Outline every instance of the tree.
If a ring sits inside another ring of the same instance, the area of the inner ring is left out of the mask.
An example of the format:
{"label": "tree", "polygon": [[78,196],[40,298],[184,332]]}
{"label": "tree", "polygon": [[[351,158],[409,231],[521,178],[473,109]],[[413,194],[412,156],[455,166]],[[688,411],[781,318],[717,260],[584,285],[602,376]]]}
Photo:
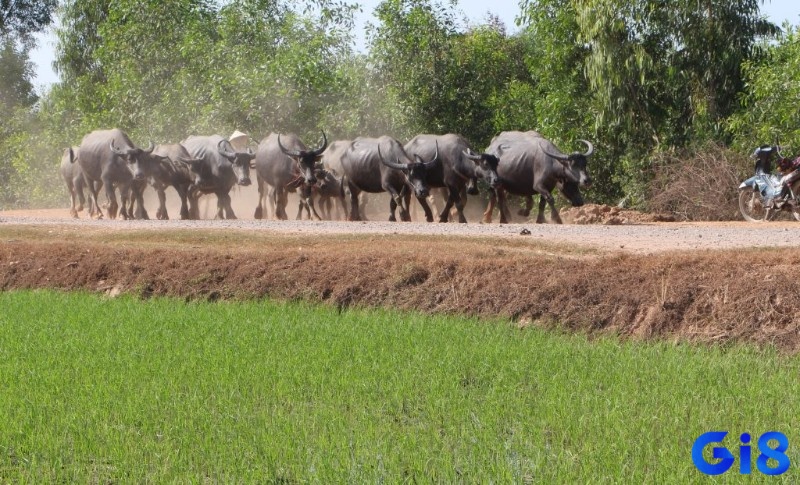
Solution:
{"label": "tree", "polygon": [[52,21],[53,12],[57,5],[57,0],[0,0],[0,36],[11,36],[26,39],[32,34],[40,31],[49,25]]}
{"label": "tree", "polygon": [[737,147],[742,151],[750,152],[753,147],[778,141],[787,147],[785,153],[795,155],[800,153],[800,112],[797,108],[800,103],[800,33],[797,28],[787,27],[787,33],[774,45],[768,46],[764,55],[743,64],[744,79],[748,88],[741,96],[741,110],[730,117],[727,124],[728,132],[734,137]]}

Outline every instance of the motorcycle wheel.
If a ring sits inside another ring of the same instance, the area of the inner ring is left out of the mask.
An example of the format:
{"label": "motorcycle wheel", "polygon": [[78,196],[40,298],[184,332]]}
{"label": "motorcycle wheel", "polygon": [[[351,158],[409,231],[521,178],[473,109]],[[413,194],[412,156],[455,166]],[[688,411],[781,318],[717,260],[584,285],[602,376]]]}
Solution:
{"label": "motorcycle wheel", "polygon": [[[765,220],[768,214],[768,210],[764,204],[763,198],[759,192],[750,188],[744,188],[739,191],[739,205],[740,211],[744,219],[750,222],[760,222]],[[800,216],[800,214],[795,212],[795,217]]]}

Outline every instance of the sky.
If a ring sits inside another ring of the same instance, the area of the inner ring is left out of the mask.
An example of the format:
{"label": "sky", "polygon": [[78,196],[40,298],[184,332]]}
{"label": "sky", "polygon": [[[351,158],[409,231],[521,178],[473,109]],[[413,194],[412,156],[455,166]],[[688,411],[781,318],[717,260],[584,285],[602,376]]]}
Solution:
{"label": "sky", "polygon": [[[509,32],[516,32],[515,19],[519,12],[519,0],[459,0],[459,8],[471,23],[480,23],[486,19],[489,12],[497,16],[506,24]],[[31,59],[36,66],[36,76],[34,83],[38,92],[44,92],[50,84],[58,81],[58,77],[52,69],[52,63],[54,59],[55,37],[51,32],[46,32],[37,36],[39,46],[32,52]],[[765,0],[762,5],[762,12],[774,23],[781,25],[786,21],[794,25],[800,24],[800,2],[796,0]],[[369,22],[375,22],[373,13],[380,0],[360,0],[361,11],[356,18],[356,47],[361,50],[365,50],[365,25]]]}

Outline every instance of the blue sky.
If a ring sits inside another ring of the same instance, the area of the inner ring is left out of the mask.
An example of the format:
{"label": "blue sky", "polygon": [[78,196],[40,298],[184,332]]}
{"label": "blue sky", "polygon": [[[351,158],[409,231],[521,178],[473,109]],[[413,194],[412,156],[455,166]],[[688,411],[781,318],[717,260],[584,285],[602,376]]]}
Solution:
{"label": "blue sky", "polygon": [[[459,0],[459,8],[471,22],[480,22],[484,20],[489,12],[500,17],[506,24],[511,32],[516,30],[514,23],[515,18],[519,12],[519,0]],[[34,84],[40,92],[58,79],[52,68],[54,53],[55,36],[50,33],[46,33],[39,36],[39,46],[32,54],[31,58],[36,65],[36,77]],[[794,25],[800,24],[800,2],[796,0],[766,0],[762,6],[762,12],[771,20],[781,26],[787,20]],[[364,45],[364,27],[368,21],[374,21],[373,12],[381,0],[361,0],[362,12],[357,16],[356,37],[357,46],[362,49]]]}

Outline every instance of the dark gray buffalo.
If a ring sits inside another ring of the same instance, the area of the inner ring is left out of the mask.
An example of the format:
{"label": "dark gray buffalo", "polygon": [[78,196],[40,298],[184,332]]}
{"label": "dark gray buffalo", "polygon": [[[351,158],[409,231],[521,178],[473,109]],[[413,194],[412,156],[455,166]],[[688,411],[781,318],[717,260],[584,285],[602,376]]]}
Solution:
{"label": "dark gray buffalo", "polygon": [[[333,176],[339,178],[342,186],[343,191],[342,196],[346,199],[350,197],[349,189],[346,185],[342,176],[343,170],[341,163],[342,156],[349,148],[352,140],[337,140],[329,144],[321,159],[324,169],[333,174]],[[368,193],[362,192],[359,197],[359,208],[361,220],[367,220],[366,214],[366,208],[368,201]],[[343,210],[345,219],[348,218],[346,206]],[[326,201],[332,201],[330,197]]]}
{"label": "dark gray buffalo", "polygon": [[[500,179],[499,197],[501,224],[508,221],[506,204],[504,194],[509,193],[529,198],[536,194],[540,195],[537,223],[545,223],[544,212],[545,203],[551,206],[551,219],[557,223],[562,222],[555,207],[552,191],[557,186],[573,206],[581,206],[584,202],[579,188],[592,183],[586,169],[588,158],[593,154],[593,145],[585,140],[579,140],[587,146],[587,152],[574,152],[568,155],[563,153],[551,142],[535,131],[522,132],[511,131],[499,133],[492,141],[486,152],[498,157],[499,161],[497,172]],[[490,222],[492,209],[494,202],[494,198],[490,202],[484,217],[484,222]],[[525,215],[531,210],[528,204],[528,210],[520,212]]]}
{"label": "dark gray buffalo", "polygon": [[[312,196],[312,187],[317,181],[315,173],[316,166],[327,146],[327,138],[323,131],[321,147],[309,150],[295,134],[282,135],[273,133],[262,140],[257,149],[255,166],[256,170],[259,195],[259,201],[254,214],[255,219],[265,218],[265,202],[269,196],[270,206],[274,206],[275,219],[287,220],[286,207],[288,200],[288,192],[298,190],[300,197],[301,211],[304,206],[317,220],[321,219],[314,208]],[[267,195],[267,186],[270,187]]]}
{"label": "dark gray buffalo", "polygon": [[169,216],[166,207],[166,188],[171,186],[176,190],[181,202],[180,219],[199,219],[199,212],[197,204],[199,195],[194,189],[195,183],[199,186],[211,184],[201,179],[201,169],[194,173],[191,169],[192,164],[202,164],[202,159],[192,157],[182,144],[161,144],[156,146],[153,155],[161,157],[160,162],[152,169],[150,181],[158,196],[159,204],[156,214],[158,220],[168,220]]}
{"label": "dark gray buffalo", "polygon": [[[109,205],[107,210],[109,219],[116,218],[118,209],[120,217],[127,219],[132,217],[128,210],[128,199],[131,194],[131,185],[135,180],[140,181],[146,180],[149,176],[153,165],[158,163],[158,157],[152,157],[153,146],[152,141],[147,149],[138,148],[123,131],[117,129],[93,131],[84,137],[79,148],[78,160],[91,193],[93,208],[92,217],[103,217],[96,200],[100,186],[104,186]],[[136,217],[145,218],[143,202],[140,194],[135,194],[137,205]],[[121,206],[117,202],[115,188],[120,190]]]}
{"label": "dark gray buffalo", "polygon": [[410,158],[398,141],[388,136],[377,138],[356,138],[342,155],[341,162],[345,184],[350,192],[351,208],[348,220],[360,220],[359,209],[359,193],[364,192],[373,193],[388,192],[390,196],[390,221],[396,221],[395,210],[400,206],[400,218],[404,221],[410,221],[408,202],[412,190],[417,198],[424,198],[428,196],[427,174],[439,164],[438,152],[427,162],[418,156]]}
{"label": "dark gray buffalo", "polygon": [[193,173],[193,179],[192,192],[198,197],[202,194],[214,193],[217,197],[217,209],[216,218],[236,219],[231,204],[230,190],[234,185],[247,186],[251,185],[250,172],[250,165],[255,156],[252,150],[238,151],[233,148],[228,140],[219,135],[210,136],[190,136],[181,143],[192,158],[189,162],[190,169]]}
{"label": "dark gray buffalo", "polygon": [[78,218],[78,212],[82,211],[86,202],[84,192],[86,185],[81,167],[76,163],[78,152],[78,147],[74,146],[64,150],[61,161],[60,168],[60,174],[65,183],[70,194],[70,213],[72,217]]}
{"label": "dark gray buffalo", "polygon": [[[460,223],[467,223],[463,210],[466,203],[467,187],[468,183],[477,179],[484,179],[491,189],[495,189],[498,181],[497,168],[498,158],[489,154],[479,154],[472,152],[468,144],[464,138],[454,134],[438,135],[422,134],[415,137],[405,145],[405,151],[410,156],[417,156],[423,159],[431,159],[438,150],[440,164],[427,173],[427,183],[429,187],[443,187],[447,189],[447,201],[439,217],[439,222],[448,222],[451,208],[455,205]],[[430,208],[425,198],[417,198],[425,211],[427,221],[431,222],[433,218]]]}

